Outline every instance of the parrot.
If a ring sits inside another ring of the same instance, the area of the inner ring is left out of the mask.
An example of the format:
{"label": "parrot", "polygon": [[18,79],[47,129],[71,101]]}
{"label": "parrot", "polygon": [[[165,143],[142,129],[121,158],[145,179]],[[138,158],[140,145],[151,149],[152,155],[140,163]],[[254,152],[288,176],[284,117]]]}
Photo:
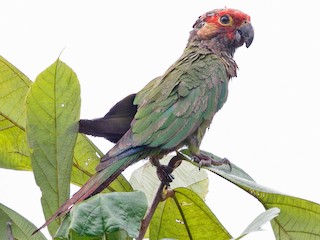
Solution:
{"label": "parrot", "polygon": [[237,76],[238,67],[233,57],[236,49],[244,45],[248,48],[252,44],[254,37],[254,31],[251,21],[250,16],[238,10],[229,8],[222,8],[213,10],[205,13],[198,18],[192,27],[186,46],[181,56],[160,76],[154,79],[138,92],[130,95],[119,102],[102,118],[93,120],[80,120],[79,132],[107,138],[116,144],[101,158],[96,168],[96,173],[42,225],[37,231],[48,225],[55,219],[68,213],[74,205],[104,190],[124,169],[142,159],[148,159],[156,168],[161,168],[160,159],[172,152],[176,152],[183,147],[187,147],[195,161],[199,163],[204,162],[215,165],[222,165],[211,157],[200,151],[200,144],[215,115],[222,107],[227,100],[229,80]]}

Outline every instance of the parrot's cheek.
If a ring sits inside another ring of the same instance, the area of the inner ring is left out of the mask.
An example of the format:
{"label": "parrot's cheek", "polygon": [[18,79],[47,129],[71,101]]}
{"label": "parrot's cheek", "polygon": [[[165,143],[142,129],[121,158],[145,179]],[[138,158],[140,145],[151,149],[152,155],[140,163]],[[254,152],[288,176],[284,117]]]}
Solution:
{"label": "parrot's cheek", "polygon": [[238,44],[238,46],[242,46],[244,42],[242,39],[242,37],[239,31],[236,31],[235,38],[235,40]]}

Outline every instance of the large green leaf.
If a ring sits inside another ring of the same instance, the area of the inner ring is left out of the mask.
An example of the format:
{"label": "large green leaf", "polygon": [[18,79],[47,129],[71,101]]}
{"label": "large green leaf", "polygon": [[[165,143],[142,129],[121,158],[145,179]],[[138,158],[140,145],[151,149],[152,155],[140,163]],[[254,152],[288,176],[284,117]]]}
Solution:
{"label": "large green leaf", "polygon": [[103,194],[99,194],[90,198],[87,200],[75,205],[70,212],[70,216],[66,217],[55,238],[67,239],[70,234],[72,239],[87,239],[86,237],[90,236],[94,237],[106,235],[107,239],[127,239],[137,237],[139,232],[141,222],[146,212],[148,204],[144,193],[139,191],[133,192],[118,192]]}
{"label": "large green leaf", "polygon": [[46,240],[45,236],[41,233],[35,234],[37,235],[32,235],[32,231],[33,232],[37,229],[35,225],[30,222],[22,216],[17,213],[9,208],[1,204],[0,205],[0,239],[10,239],[9,236],[11,231],[14,238],[14,239],[19,240],[28,240],[26,239],[35,240]]}
{"label": "large green leaf", "polygon": [[231,238],[231,236],[223,226],[205,203],[196,193],[189,189],[185,188],[176,188],[174,191],[174,195],[159,204],[151,221],[149,235],[151,240],[162,239],[206,239],[220,239],[222,240]]}
{"label": "large green leaf", "polygon": [[[44,213],[46,218],[49,218],[56,210],[61,205],[70,197],[70,185],[73,150],[76,142],[80,109],[80,86],[75,73],[64,63],[58,60],[39,75],[36,80],[32,85],[26,99],[27,120],[26,125],[26,130],[29,147],[32,149],[31,160],[36,181],[42,192],[42,196],[41,200]],[[49,226],[49,230],[52,234],[57,230],[59,223],[57,221]]]}
{"label": "large green leaf", "polygon": [[[228,166],[217,166],[203,167],[206,169],[215,173],[236,185],[258,199],[266,209],[270,209],[276,207],[280,209],[280,215],[271,221],[272,226],[276,239],[304,240],[315,239],[320,239],[320,205],[310,201],[295,197],[283,194],[279,192],[256,183],[252,179],[249,175],[239,168],[235,169],[233,164],[232,170],[231,172]],[[185,160],[189,161],[194,164],[195,164],[191,159],[188,151],[183,151],[185,154]],[[209,154],[217,160],[223,160],[219,157],[207,152],[205,154]]]}

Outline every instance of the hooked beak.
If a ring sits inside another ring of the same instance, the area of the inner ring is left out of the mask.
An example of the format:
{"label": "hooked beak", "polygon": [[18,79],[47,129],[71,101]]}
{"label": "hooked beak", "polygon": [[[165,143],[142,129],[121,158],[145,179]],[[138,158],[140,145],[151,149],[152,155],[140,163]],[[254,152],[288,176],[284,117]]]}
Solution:
{"label": "hooked beak", "polygon": [[247,22],[243,24],[237,29],[237,34],[239,34],[241,39],[246,45],[247,49],[250,46],[254,38],[254,30],[251,24],[252,23]]}

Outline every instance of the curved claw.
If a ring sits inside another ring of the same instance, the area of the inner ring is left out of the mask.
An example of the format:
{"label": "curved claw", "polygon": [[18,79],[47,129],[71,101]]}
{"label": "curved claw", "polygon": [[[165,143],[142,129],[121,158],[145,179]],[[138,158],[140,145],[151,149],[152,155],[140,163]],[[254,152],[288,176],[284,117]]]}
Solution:
{"label": "curved claw", "polygon": [[172,175],[173,169],[172,167],[165,165],[161,165],[157,166],[157,175],[160,181],[164,183],[166,186],[170,186],[170,183],[174,180],[174,176]]}
{"label": "curved claw", "polygon": [[232,171],[232,167],[231,163],[227,158],[223,158],[221,162],[222,164],[220,165],[225,164],[227,164],[229,166],[230,170],[230,173]]}

